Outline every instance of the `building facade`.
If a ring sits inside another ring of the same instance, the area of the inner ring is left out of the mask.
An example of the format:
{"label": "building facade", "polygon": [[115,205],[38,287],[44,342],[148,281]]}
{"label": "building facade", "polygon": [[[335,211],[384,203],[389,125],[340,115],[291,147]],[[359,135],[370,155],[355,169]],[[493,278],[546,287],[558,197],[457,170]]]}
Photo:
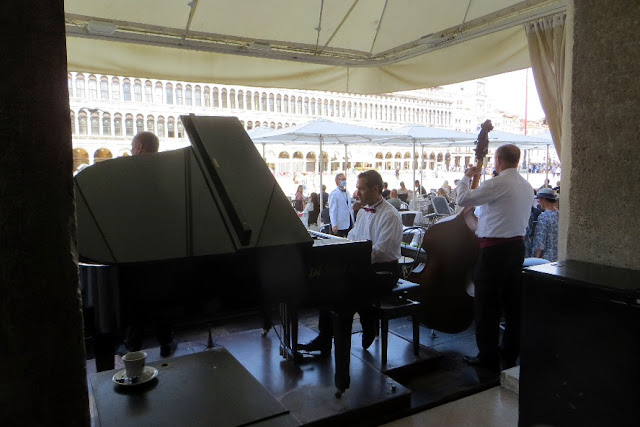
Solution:
{"label": "building facade", "polygon": [[[180,117],[184,114],[236,116],[248,131],[259,127],[284,128],[322,117],[334,120],[387,130],[410,124],[440,127],[475,133],[480,122],[492,118],[497,129],[504,130],[508,122],[510,131],[516,122],[501,112],[492,112],[481,80],[452,86],[378,95],[357,95],[340,93],[209,84],[72,72],[68,76],[75,168],[115,157],[130,155],[130,141],[137,132],[150,131],[159,136],[161,150],[175,149],[189,145]],[[412,151],[410,147],[381,147],[372,145],[352,148],[346,153],[338,148],[324,149],[324,171],[331,172],[345,167],[358,169],[411,170]],[[319,172],[319,147],[273,146],[263,151],[265,160],[277,174]],[[442,170],[461,169],[473,160],[472,148],[427,147],[415,154],[417,169]]]}

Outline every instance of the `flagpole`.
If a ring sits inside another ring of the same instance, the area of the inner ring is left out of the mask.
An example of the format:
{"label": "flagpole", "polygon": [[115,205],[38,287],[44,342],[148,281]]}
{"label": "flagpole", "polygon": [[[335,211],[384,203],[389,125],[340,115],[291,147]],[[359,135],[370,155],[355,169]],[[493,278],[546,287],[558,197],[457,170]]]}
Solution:
{"label": "flagpole", "polygon": [[525,80],[525,112],[524,117],[525,115],[524,133],[525,137],[527,135],[528,117],[528,69],[526,69]]}

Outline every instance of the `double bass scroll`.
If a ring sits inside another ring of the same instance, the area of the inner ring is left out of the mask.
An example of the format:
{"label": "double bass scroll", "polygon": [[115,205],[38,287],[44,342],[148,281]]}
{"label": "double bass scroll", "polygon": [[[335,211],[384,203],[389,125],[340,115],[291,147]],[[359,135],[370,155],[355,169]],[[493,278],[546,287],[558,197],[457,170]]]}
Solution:
{"label": "double bass scroll", "polygon": [[[421,272],[411,274],[408,279],[420,285],[419,300],[422,308],[421,323],[430,328],[447,333],[458,333],[467,329],[473,321],[473,298],[466,291],[471,282],[471,273],[479,252],[478,240],[472,228],[468,225],[468,221],[475,220],[472,208],[466,209],[453,220],[439,223],[429,228],[424,236],[422,246],[427,255],[427,260]],[[488,134],[493,128],[490,120],[486,120],[481,126],[475,147],[477,167],[481,168],[488,151]],[[474,175],[470,188],[476,188],[479,183],[479,175]]]}

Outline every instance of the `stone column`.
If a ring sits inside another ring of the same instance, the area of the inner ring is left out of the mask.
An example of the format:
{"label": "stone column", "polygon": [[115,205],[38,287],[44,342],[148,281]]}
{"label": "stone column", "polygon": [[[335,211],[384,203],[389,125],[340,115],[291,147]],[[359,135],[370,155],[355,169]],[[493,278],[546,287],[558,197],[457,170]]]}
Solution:
{"label": "stone column", "polygon": [[41,1],[4,2],[2,7],[3,21],[0,31],[3,46],[0,73],[0,127],[3,138],[0,154],[0,223],[1,227],[0,252],[1,265],[0,298],[0,425],[89,425],[89,408],[86,377],[81,304],[78,292],[75,233],[75,215],[72,180],[72,153],[63,0]]}
{"label": "stone column", "polygon": [[573,37],[573,51],[568,53],[570,59],[570,102],[564,104],[570,108],[570,116],[563,120],[564,125],[569,127],[568,132],[563,132],[560,250],[560,259],[572,259],[640,270],[640,228],[637,221],[640,204],[640,163],[639,146],[640,88],[638,72],[640,68],[640,44],[638,40],[638,23],[640,19],[640,2],[628,0],[579,0],[572,5],[573,31],[569,28],[569,37]]}

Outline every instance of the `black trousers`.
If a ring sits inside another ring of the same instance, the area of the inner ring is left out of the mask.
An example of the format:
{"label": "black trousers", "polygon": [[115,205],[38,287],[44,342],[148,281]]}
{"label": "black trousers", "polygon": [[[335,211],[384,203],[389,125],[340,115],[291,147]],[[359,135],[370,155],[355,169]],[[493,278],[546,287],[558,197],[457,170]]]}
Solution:
{"label": "black trousers", "polygon": [[521,273],[524,256],[524,244],[521,240],[481,249],[473,274],[473,279],[475,286],[474,308],[476,332],[476,340],[479,351],[478,358],[487,363],[498,363],[500,359],[499,340],[499,327],[501,315],[504,311],[505,319],[505,329],[502,341],[502,355],[506,364],[514,364],[519,354],[520,347],[521,313]]}

